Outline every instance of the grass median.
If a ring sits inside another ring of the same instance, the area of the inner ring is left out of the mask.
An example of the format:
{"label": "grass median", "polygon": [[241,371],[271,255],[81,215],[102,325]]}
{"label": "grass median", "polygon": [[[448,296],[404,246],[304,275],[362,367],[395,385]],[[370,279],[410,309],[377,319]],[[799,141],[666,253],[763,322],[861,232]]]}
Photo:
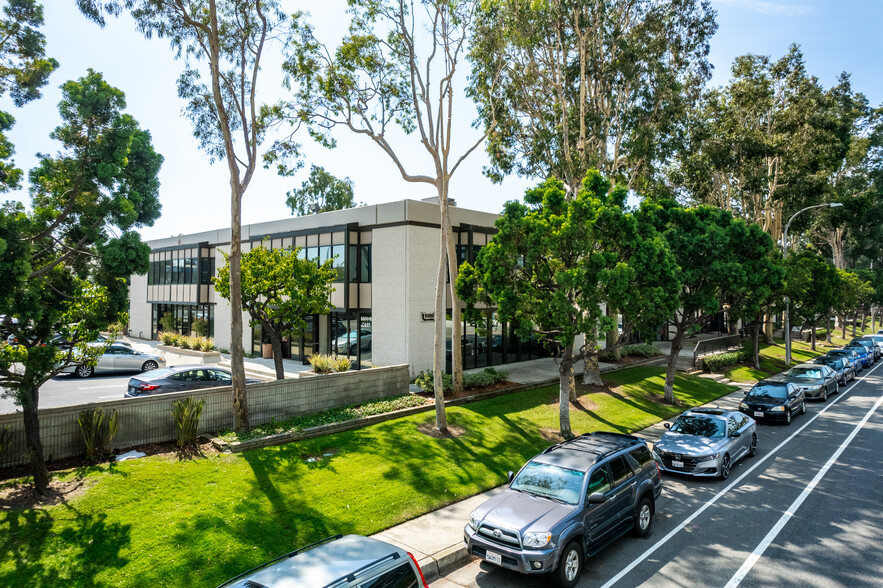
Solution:
{"label": "grass median", "polygon": [[[183,461],[155,457],[63,473],[66,479],[80,479],[84,489],[80,496],[50,508],[0,511],[0,586],[213,586],[247,569],[293,549],[337,533],[370,534],[505,482],[506,474],[545,447],[558,427],[557,387],[545,387],[447,409],[448,421],[455,435],[438,439],[419,431],[435,421],[432,412],[396,419],[361,429],[234,455],[224,454]],[[605,375],[610,390],[581,395],[578,407],[570,408],[574,432],[602,430],[634,432],[683,410],[659,402],[664,382],[664,368],[643,366]],[[735,389],[706,379],[678,374],[674,393],[685,407],[706,403]]]}

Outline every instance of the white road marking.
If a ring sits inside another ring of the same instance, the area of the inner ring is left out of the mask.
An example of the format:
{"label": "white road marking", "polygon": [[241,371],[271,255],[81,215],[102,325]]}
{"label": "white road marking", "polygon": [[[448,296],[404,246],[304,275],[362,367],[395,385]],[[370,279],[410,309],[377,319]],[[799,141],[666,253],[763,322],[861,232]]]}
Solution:
{"label": "white road marking", "polygon": [[863,418],[797,498],[780,518],[776,524],[764,538],[726,585],[725,588],[736,588],[750,571],[773,541],[826,474],[830,468],[852,441],[857,434],[864,426],[883,401],[882,395]]}
{"label": "white road marking", "polygon": [[773,456],[824,413],[838,402],[868,375],[877,369],[878,365],[866,374],[855,380],[851,386],[839,394],[837,398],[831,401],[821,410],[812,417],[804,424],[767,454],[757,461],[737,478],[714,496],[656,543],[640,555],[600,588],[610,588],[662,546],[670,540],[679,532],[727,493],[767,460]]}
{"label": "white road marking", "polygon": [[92,390],[105,389],[116,388],[121,389],[119,388],[125,389],[127,384],[117,383],[118,384],[100,386],[82,387],[78,388],[78,390]]}

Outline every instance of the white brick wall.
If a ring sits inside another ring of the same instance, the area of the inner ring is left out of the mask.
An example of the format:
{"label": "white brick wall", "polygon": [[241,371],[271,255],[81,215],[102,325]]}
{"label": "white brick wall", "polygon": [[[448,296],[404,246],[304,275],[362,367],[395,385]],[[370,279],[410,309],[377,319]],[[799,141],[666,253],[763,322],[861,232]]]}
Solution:
{"label": "white brick wall", "polygon": [[150,339],[152,315],[152,305],[147,303],[147,276],[132,275],[129,290],[130,305],[129,308],[129,327],[132,336],[146,339]]}

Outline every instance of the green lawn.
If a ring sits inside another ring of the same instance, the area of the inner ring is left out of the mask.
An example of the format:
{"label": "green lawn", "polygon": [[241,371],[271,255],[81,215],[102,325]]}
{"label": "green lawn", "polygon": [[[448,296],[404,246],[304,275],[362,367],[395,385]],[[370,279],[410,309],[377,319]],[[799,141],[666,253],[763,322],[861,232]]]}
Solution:
{"label": "green lawn", "polygon": [[[88,489],[80,496],[51,509],[0,510],[0,586],[211,586],[264,561],[308,543],[338,533],[370,534],[504,482],[507,470],[514,470],[548,444],[539,431],[558,429],[557,388],[546,387],[447,409],[449,423],[466,431],[458,437],[436,440],[417,431],[418,425],[435,419],[432,412],[385,422],[367,428],[240,454],[179,461],[155,457],[67,472],[65,479],[81,478]],[[596,430],[636,431],[680,411],[654,401],[650,395],[661,394],[664,378],[663,367],[639,367],[604,377],[616,386],[612,392],[581,396],[582,409],[572,408],[573,429],[578,433]],[[704,379],[678,374],[675,386],[676,396],[690,406],[708,402],[735,389]],[[332,453],[311,464],[306,457]]]}

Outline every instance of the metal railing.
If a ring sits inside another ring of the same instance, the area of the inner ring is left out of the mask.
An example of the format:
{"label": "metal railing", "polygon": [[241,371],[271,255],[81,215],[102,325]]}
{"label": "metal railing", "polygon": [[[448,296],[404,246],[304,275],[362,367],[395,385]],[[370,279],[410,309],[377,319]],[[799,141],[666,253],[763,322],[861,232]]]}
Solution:
{"label": "metal railing", "polygon": [[706,355],[717,353],[734,349],[741,348],[741,336],[738,334],[724,336],[701,340],[697,342],[693,352],[693,363],[695,365],[698,358]]}

